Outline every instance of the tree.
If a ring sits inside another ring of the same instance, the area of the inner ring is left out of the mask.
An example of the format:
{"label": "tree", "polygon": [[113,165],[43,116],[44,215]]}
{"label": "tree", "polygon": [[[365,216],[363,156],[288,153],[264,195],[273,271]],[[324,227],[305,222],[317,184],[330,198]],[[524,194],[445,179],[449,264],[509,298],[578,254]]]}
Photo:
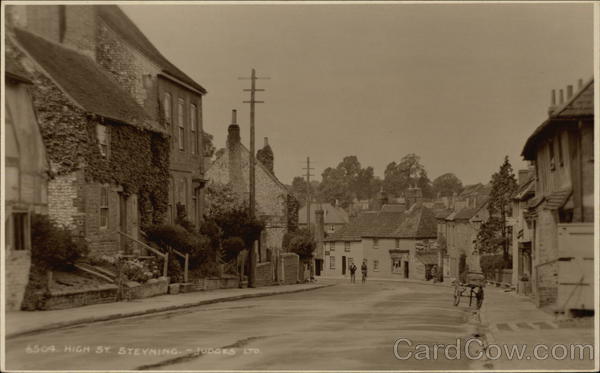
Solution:
{"label": "tree", "polygon": [[301,260],[306,261],[312,258],[314,251],[316,247],[316,243],[311,232],[306,229],[300,229],[295,232],[287,234],[284,238],[283,247],[288,251],[298,254]]}
{"label": "tree", "polygon": [[375,178],[373,167],[369,167],[363,168],[356,156],[345,156],[335,169],[330,167],[324,170],[322,174],[322,181],[320,185],[319,191],[323,201],[333,203],[337,200],[342,207],[346,208],[351,204],[354,198],[363,199],[368,199],[374,197],[381,185],[381,180]]}
{"label": "tree", "polygon": [[202,134],[202,141],[203,147],[204,157],[212,158],[215,153],[215,149],[216,149],[213,143],[213,135],[203,131]]}
{"label": "tree", "polygon": [[398,164],[395,161],[388,164],[384,172],[383,188],[385,193],[390,196],[397,197],[401,197],[409,187],[420,187],[424,198],[431,198],[433,194],[431,184],[424,166],[420,162],[420,157],[413,153],[404,156]]}
{"label": "tree", "polygon": [[500,167],[499,171],[492,175],[491,183],[492,187],[490,193],[488,204],[488,211],[490,216],[487,222],[483,224],[478,234],[477,240],[481,250],[488,253],[495,254],[501,250],[505,266],[509,266],[510,262],[509,244],[507,234],[507,224],[506,219],[511,208],[512,198],[517,190],[518,185],[511,165],[506,155],[503,163]]}
{"label": "tree", "polygon": [[433,180],[433,184],[432,186],[434,195],[436,196],[447,197],[451,196],[455,193],[459,193],[462,189],[463,185],[459,178],[455,174],[451,173],[446,173]]}

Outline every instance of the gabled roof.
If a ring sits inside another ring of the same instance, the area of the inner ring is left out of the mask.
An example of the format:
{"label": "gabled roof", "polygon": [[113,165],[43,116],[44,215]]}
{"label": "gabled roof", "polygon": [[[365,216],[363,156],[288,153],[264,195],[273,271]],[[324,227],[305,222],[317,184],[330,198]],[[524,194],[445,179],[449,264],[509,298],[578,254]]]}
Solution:
{"label": "gabled roof", "polygon": [[363,212],[353,219],[350,220],[349,223],[339,229],[334,233],[326,237],[324,241],[360,241],[363,233],[367,231],[372,224],[376,224],[375,219],[378,213],[376,212]]}
{"label": "gabled roof", "polygon": [[535,156],[536,146],[539,140],[550,130],[560,126],[569,125],[576,125],[577,121],[570,121],[570,119],[585,117],[593,118],[594,112],[594,81],[592,78],[562,106],[553,111],[549,116],[547,120],[537,127],[527,140],[522,151],[522,156],[527,160],[534,160]]}
{"label": "gabled roof", "polygon": [[97,5],[99,16],[111,29],[119,34],[125,41],[159,66],[166,73],[187,84],[203,93],[207,93],[205,89],[163,56],[160,52],[147,38],[123,11],[116,5]]}
{"label": "gabled roof", "polygon": [[528,199],[534,196],[535,187],[534,178],[531,178],[519,186],[517,192],[513,198],[514,200],[523,201]]}
{"label": "gabled roof", "polygon": [[437,236],[437,222],[432,210],[424,207],[415,206],[409,210],[404,212],[366,212],[361,214],[336,232],[325,239],[327,241],[359,241],[362,237],[373,238],[432,238]]}
{"label": "gabled roof", "polygon": [[[314,216],[316,215],[316,210],[321,209],[324,211],[324,220],[325,224],[346,224],[349,220],[348,213],[341,208],[335,207],[329,203],[311,203],[311,210],[313,218],[312,222],[315,222]],[[299,217],[298,224],[307,224],[306,214],[307,210],[305,205],[298,211]]]}
{"label": "gabled roof", "polygon": [[164,132],[157,122],[151,119],[141,106],[89,57],[74,50],[52,42],[23,30],[15,29],[16,38],[22,47],[62,90],[78,105],[86,111],[111,120],[158,132]]}

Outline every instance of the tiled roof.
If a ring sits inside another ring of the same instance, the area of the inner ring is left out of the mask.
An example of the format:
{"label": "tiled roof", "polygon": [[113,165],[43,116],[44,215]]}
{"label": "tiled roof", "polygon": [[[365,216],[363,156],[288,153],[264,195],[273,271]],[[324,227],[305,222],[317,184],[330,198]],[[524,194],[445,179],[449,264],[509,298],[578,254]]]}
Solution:
{"label": "tiled roof", "polygon": [[521,185],[519,187],[517,192],[513,198],[513,199],[521,201],[523,201],[534,196],[535,186],[534,180],[535,179],[531,178],[530,179]]}
{"label": "tiled roof", "polygon": [[406,205],[403,203],[397,203],[395,204],[386,204],[382,206],[381,211],[384,212],[402,212],[406,210]]}
{"label": "tiled roof", "polygon": [[[316,220],[314,219],[316,212],[320,208],[324,210],[324,220],[325,224],[346,224],[349,220],[348,213],[341,208],[335,207],[329,203],[311,203],[311,214],[313,218],[312,222],[314,223]],[[306,205],[298,211],[299,217],[299,224],[306,224]]]}
{"label": "tiled roof", "polygon": [[567,121],[570,119],[584,117],[593,117],[594,113],[594,81],[592,79],[582,87],[578,92],[574,94],[572,98],[552,113],[547,120],[537,127],[527,140],[522,151],[522,156],[527,160],[534,160],[536,147],[539,138],[542,138],[545,133],[558,126],[568,124],[577,125],[577,121]]}
{"label": "tiled roof", "polygon": [[164,132],[155,121],[151,119],[141,106],[89,57],[71,49],[52,42],[23,30],[16,29],[15,34],[19,43],[65,93],[86,111],[108,119],[159,132]]}
{"label": "tiled roof", "polygon": [[555,210],[561,208],[565,204],[572,192],[571,188],[567,188],[562,190],[554,192],[549,195],[545,198],[546,202],[544,206],[545,209]]}
{"label": "tiled roof", "polygon": [[203,93],[207,93],[205,89],[163,56],[160,52],[147,38],[123,11],[116,5],[99,5],[97,7],[100,18],[114,31],[118,33],[124,40],[158,65],[168,74],[178,79]]}
{"label": "tiled roof", "polygon": [[454,220],[468,220],[472,218],[477,212],[480,209],[476,208],[466,208],[459,210],[454,216]]}
{"label": "tiled roof", "polygon": [[384,238],[432,238],[437,236],[437,223],[433,210],[423,207],[416,206],[405,212],[367,212],[363,213],[336,232],[326,238],[326,241],[359,241],[361,237]]}
{"label": "tiled roof", "polygon": [[376,212],[364,212],[354,218],[350,220],[348,224],[340,228],[334,233],[326,237],[324,241],[360,241],[363,234],[369,229],[371,224],[376,224],[375,218],[379,214]]}

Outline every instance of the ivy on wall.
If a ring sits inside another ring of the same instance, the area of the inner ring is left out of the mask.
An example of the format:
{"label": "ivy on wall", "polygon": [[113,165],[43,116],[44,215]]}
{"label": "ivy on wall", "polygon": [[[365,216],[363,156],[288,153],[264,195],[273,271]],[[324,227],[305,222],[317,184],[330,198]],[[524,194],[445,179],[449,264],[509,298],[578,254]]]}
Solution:
{"label": "ivy on wall", "polygon": [[[169,154],[170,150],[169,141],[165,135],[128,125],[106,120],[86,112],[71,101],[55,84],[42,74],[36,73],[31,91],[48,156],[53,165],[53,171],[59,176],[83,169],[86,181],[122,185],[124,195],[137,194],[142,227],[162,222],[168,206]],[[96,133],[97,124],[105,124],[109,129],[110,147],[108,159],[101,155]]]}

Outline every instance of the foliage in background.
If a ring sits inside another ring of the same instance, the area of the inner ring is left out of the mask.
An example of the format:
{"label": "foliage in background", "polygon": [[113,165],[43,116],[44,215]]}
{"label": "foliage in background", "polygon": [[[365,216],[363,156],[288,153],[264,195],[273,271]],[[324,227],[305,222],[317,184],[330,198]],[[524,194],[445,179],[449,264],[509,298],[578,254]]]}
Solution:
{"label": "foliage in background", "polygon": [[500,167],[499,171],[492,175],[491,183],[492,187],[488,204],[488,210],[490,217],[487,222],[482,225],[477,238],[478,247],[481,252],[491,254],[502,253],[504,260],[504,267],[510,268],[510,258],[506,219],[511,211],[512,198],[517,190],[518,185],[511,165],[506,155],[503,163]]}
{"label": "foliage in background", "polygon": [[372,167],[363,168],[356,156],[346,156],[335,168],[329,167],[324,170],[322,174],[322,180],[319,189],[319,196],[323,202],[328,202],[333,204],[337,201],[342,207],[347,208],[356,197],[358,200],[373,198],[381,187],[382,181],[378,178],[374,176],[374,171]]}
{"label": "foliage in background", "polygon": [[79,259],[87,254],[89,250],[85,241],[79,238],[74,238],[69,230],[56,224],[47,215],[33,214],[31,218],[31,244],[32,250],[31,254],[32,260],[43,268],[54,269],[71,269],[72,265]]}
{"label": "foliage in background", "polygon": [[[155,244],[164,251],[171,249],[175,249],[185,254],[189,254],[189,264],[190,268],[196,268],[202,263],[208,261],[215,261],[211,256],[212,252],[209,239],[205,236],[198,233],[190,232],[181,226],[177,225],[162,224],[153,226],[146,228],[146,234],[149,241]],[[169,256],[176,256],[172,251]]]}
{"label": "foliage in background", "polygon": [[441,197],[451,197],[454,193],[458,194],[463,190],[463,185],[461,181],[455,174],[451,173],[446,173],[434,179],[432,185],[432,190],[435,198],[439,195]]}
{"label": "foliage in background", "polygon": [[405,191],[410,187],[420,187],[424,198],[433,198],[433,189],[424,166],[422,164],[418,155],[413,153],[405,155],[397,164],[395,161],[388,164],[384,172],[383,189],[388,196],[399,197],[403,196]]}

